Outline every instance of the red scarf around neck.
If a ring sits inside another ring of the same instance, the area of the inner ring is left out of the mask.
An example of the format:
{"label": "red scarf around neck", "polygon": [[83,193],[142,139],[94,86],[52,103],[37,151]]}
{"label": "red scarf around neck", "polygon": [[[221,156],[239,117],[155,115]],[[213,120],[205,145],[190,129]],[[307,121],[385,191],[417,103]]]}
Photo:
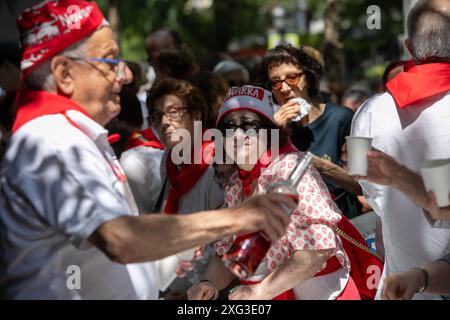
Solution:
{"label": "red scarf around neck", "polygon": [[[250,172],[242,169],[238,169],[238,175],[242,183],[242,189],[245,196],[251,196],[251,185],[253,181],[258,179],[261,174],[262,169],[266,168],[270,165],[273,160],[272,157],[272,153],[269,148],[260,158]],[[292,144],[290,140],[283,146],[279,149],[279,155],[287,153],[296,152],[298,151]]]}
{"label": "red scarf around neck", "polygon": [[36,91],[23,89],[18,92],[16,100],[17,109],[12,131],[14,134],[21,126],[34,119],[46,115],[62,113],[69,110],[75,110],[80,112],[91,118],[92,118],[83,108],[72,100],[66,97],[53,93],[45,91]]}
{"label": "red scarf around neck", "polygon": [[394,99],[399,108],[403,108],[430,97],[446,92],[450,90],[450,63],[442,63],[438,62],[416,65],[412,61],[405,64],[405,70],[389,81],[386,86]]}
{"label": "red scarf around neck", "polygon": [[154,148],[162,150],[164,149],[164,146],[157,137],[152,130],[153,129],[147,128],[149,129],[142,130],[138,132],[133,133],[130,137],[126,143],[125,147],[125,151],[136,147],[143,146]]}
{"label": "red scarf around neck", "polygon": [[194,151],[191,155],[191,164],[182,164],[179,169],[173,162],[171,158],[171,149],[168,154],[166,164],[166,172],[168,180],[170,183],[170,187],[167,200],[163,212],[167,214],[178,214],[179,202],[180,198],[194,186],[210,166],[211,160],[214,155],[214,142],[208,141],[203,142],[201,151],[202,153],[201,164],[194,164]]}

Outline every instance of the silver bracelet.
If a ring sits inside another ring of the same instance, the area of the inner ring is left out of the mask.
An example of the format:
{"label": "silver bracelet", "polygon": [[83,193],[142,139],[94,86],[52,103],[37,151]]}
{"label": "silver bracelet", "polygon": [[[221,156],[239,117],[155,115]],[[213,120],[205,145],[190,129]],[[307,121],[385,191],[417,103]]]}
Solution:
{"label": "silver bracelet", "polygon": [[424,281],[423,282],[423,286],[415,293],[422,293],[427,289],[429,281],[429,275],[427,271],[421,268],[418,267],[413,269],[414,270],[416,270],[420,272],[423,276]]}

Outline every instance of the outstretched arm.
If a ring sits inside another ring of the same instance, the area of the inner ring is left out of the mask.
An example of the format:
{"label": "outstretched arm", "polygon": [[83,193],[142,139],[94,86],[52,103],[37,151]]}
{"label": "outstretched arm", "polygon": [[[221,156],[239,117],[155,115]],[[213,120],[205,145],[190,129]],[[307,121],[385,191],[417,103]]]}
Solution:
{"label": "outstretched arm", "polygon": [[327,260],[329,256],[333,253],[334,249],[326,249],[328,250],[306,251],[297,251],[277,269],[266,277],[264,280],[257,284],[240,286],[229,295],[229,298],[233,300],[269,300],[302,283],[306,280],[312,277]]}
{"label": "outstretched arm", "polygon": [[131,263],[155,260],[201,245],[235,234],[249,233],[259,230],[263,230],[274,241],[282,236],[285,232],[289,222],[289,218],[280,204],[284,204],[291,208],[295,207],[295,203],[284,195],[272,195],[254,196],[237,207],[220,210],[207,211],[188,215],[158,215],[122,216],[104,223],[89,237],[89,241],[105,253],[111,260],[121,263]]}

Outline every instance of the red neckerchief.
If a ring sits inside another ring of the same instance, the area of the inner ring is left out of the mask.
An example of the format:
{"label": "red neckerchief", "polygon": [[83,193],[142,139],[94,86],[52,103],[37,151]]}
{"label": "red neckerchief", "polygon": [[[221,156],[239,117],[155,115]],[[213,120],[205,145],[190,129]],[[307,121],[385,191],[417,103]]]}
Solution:
{"label": "red neckerchief", "polygon": [[[261,169],[266,168],[271,164],[272,158],[272,153],[270,149],[267,150],[260,158],[252,169],[251,171],[246,171],[242,169],[238,169],[238,176],[242,183],[242,189],[245,196],[251,196],[251,184],[253,181],[258,179],[261,174]],[[294,152],[298,151],[292,144],[289,139],[288,141],[279,151],[280,155],[287,153]]]}
{"label": "red neckerchief", "polygon": [[443,93],[450,90],[450,63],[442,63],[438,62],[416,65],[411,61],[406,64],[403,72],[400,73],[388,82],[386,86],[393,97],[398,107],[403,108],[427,98]]}
{"label": "red neckerchief", "polygon": [[143,146],[150,147],[162,150],[164,149],[164,146],[157,137],[152,130],[152,129],[149,128],[132,134],[127,141],[125,146],[125,150],[128,150],[139,146]]}
{"label": "red neckerchief", "polygon": [[[17,98],[17,112],[12,132],[14,133],[23,125],[32,120],[41,116],[53,114],[62,114],[67,119],[70,124],[86,134],[78,125],[67,116],[66,112],[70,110],[74,110],[82,113],[91,119],[93,118],[80,106],[72,100],[66,97],[56,94],[44,91],[35,91],[22,89],[18,93]],[[112,159],[111,167],[120,182],[126,182],[126,176],[117,160],[118,159]]]}
{"label": "red neckerchief", "polygon": [[168,180],[170,183],[170,187],[165,207],[163,212],[167,214],[177,214],[178,212],[179,202],[180,198],[194,186],[210,166],[211,160],[214,154],[214,143],[210,141],[206,141],[202,143],[202,150],[201,148],[202,156],[201,158],[202,164],[194,164],[194,155],[192,151],[191,164],[182,164],[179,171],[177,167],[178,166],[173,163],[170,155],[171,149],[168,154],[166,164],[166,172]]}
{"label": "red neckerchief", "polygon": [[80,106],[69,98],[56,94],[45,91],[37,91],[22,89],[18,93],[16,98],[17,106],[16,117],[13,126],[12,132],[15,133],[21,126],[30,121],[41,116],[62,113],[72,109],[80,112],[92,119],[92,117]]}

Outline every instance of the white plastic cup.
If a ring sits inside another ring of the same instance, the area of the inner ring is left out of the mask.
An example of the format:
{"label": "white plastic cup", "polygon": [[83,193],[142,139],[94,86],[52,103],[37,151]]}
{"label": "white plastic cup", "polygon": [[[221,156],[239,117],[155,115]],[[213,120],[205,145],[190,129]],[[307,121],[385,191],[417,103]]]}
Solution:
{"label": "white plastic cup", "polygon": [[347,146],[347,158],[348,174],[352,176],[366,176],[368,171],[367,152],[370,150],[373,138],[368,137],[346,136]]}
{"label": "white plastic cup", "polygon": [[421,174],[424,182],[425,187],[427,192],[432,191],[435,193],[437,199],[437,203],[439,207],[444,207],[450,205],[449,197],[450,189],[450,159],[440,159],[436,160],[428,160],[423,162],[420,167]]}

